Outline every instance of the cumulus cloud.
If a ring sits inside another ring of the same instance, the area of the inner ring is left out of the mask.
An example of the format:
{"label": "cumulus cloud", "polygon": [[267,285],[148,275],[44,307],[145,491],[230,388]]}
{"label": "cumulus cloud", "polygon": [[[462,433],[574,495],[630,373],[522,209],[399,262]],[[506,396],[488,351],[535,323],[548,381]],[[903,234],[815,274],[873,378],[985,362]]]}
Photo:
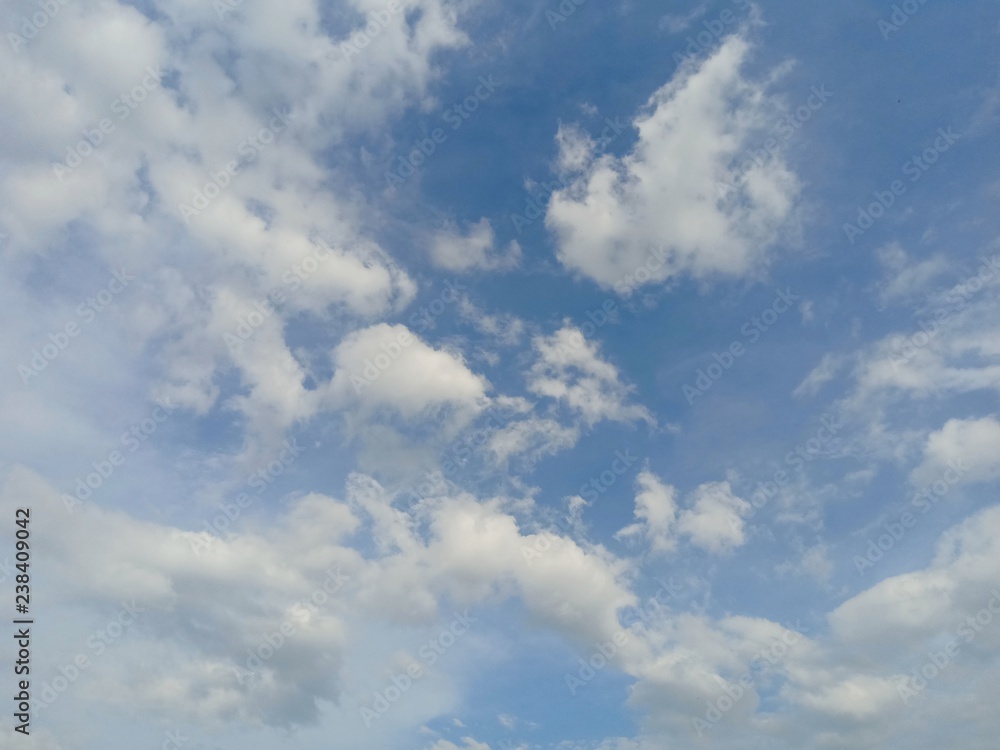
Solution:
{"label": "cumulus cloud", "polygon": [[960,480],[966,482],[994,481],[1000,474],[1000,424],[995,417],[984,417],[979,419],[950,419],[941,429],[930,434],[925,445],[923,462],[912,473],[913,481],[920,486],[941,479],[948,470],[958,471]]}
{"label": "cumulus cloud", "polygon": [[[348,642],[358,639],[372,620],[414,625],[436,619],[440,604],[451,601],[467,607],[517,595],[535,621],[580,644],[611,637],[618,628],[617,612],[637,601],[625,583],[631,566],[601,548],[585,549],[571,539],[548,532],[526,534],[499,501],[479,501],[470,495],[442,496],[437,502],[403,512],[392,509],[393,496],[371,478],[354,474],[348,485],[346,502],[315,493],[297,499],[286,516],[273,524],[256,507],[235,518],[225,536],[138,520],[125,513],[85,504],[68,513],[56,491],[34,473],[16,466],[0,490],[0,507],[8,511],[25,503],[50,520],[37,534],[37,544],[51,552],[47,565],[57,575],[63,596],[80,606],[111,612],[123,601],[133,601],[138,611],[134,638],[108,659],[98,690],[104,701],[157,716],[211,726],[234,723],[289,727],[318,721],[321,702],[339,702],[343,697]],[[377,556],[367,560],[348,543],[353,535],[368,526],[384,542]],[[261,651],[268,635],[286,628],[284,645]],[[266,652],[256,665],[247,659]]]}
{"label": "cumulus cloud", "polygon": [[[344,504],[318,494],[302,498],[287,517],[266,533],[246,533],[228,538],[146,522],[90,504],[74,508],[71,516],[57,493],[35,474],[17,467],[4,482],[0,503],[6,510],[29,501],[35,511],[51,520],[35,534],[39,545],[51,551],[50,562],[66,600],[111,614],[126,601],[136,612],[133,626],[141,647],[127,640],[116,659],[94,674],[103,676],[98,691],[104,700],[125,709],[177,720],[211,724],[234,722],[288,726],[315,722],[319,715],[318,701],[339,698],[339,676],[345,657],[345,625],[338,611],[337,592],[343,597],[361,561],[358,555],[340,544],[357,526],[358,521]],[[298,636],[261,663],[248,660],[259,652],[266,635],[280,631],[283,625]]]}
{"label": "cumulus cloud", "polygon": [[640,536],[646,538],[652,552],[666,552],[674,550],[680,537],[686,537],[692,545],[714,554],[725,554],[745,543],[744,520],[751,510],[750,504],[734,494],[728,481],[702,484],[687,498],[688,507],[680,510],[675,487],[666,484],[652,472],[644,471],[637,478],[638,492],[635,499],[635,514],[638,522],[618,532],[618,536],[624,538]]}
{"label": "cumulus cloud", "polygon": [[351,333],[338,344],[332,355],[335,370],[330,386],[330,396],[337,405],[371,417],[386,408],[405,419],[414,420],[436,410],[449,409],[455,426],[463,426],[485,406],[489,385],[485,378],[470,371],[459,353],[432,347],[413,334],[405,325],[380,324]]}
{"label": "cumulus cloud", "polygon": [[[833,637],[849,645],[881,648],[888,658],[898,658],[915,649],[915,644],[929,642],[944,635],[956,633],[967,615],[976,613],[992,599],[1000,567],[1000,546],[997,542],[997,532],[1000,527],[1000,507],[992,506],[977,513],[940,536],[931,565],[919,570],[887,578],[840,605],[829,616]],[[1000,645],[1000,628],[977,628],[976,649]],[[993,607],[1000,609],[1000,600]]]}
{"label": "cumulus cloud", "polygon": [[[489,750],[499,743],[430,729],[462,706],[461,669],[483,675],[545,649],[531,669],[552,668],[553,686],[595,648],[626,638],[599,678],[624,679],[640,724],[639,737],[566,740],[566,750],[646,750],[700,744],[692,721],[742,685],[745,694],[710,731],[719,747],[833,748],[994,747],[1000,629],[959,630],[991,604],[1000,572],[999,509],[979,508],[930,546],[933,529],[913,536],[889,579],[841,580],[837,539],[791,540],[793,564],[826,586],[823,601],[795,602],[808,626],[741,614],[760,600],[735,597],[723,577],[735,563],[748,586],[775,566],[749,558],[748,505],[727,482],[693,482],[683,493],[647,468],[636,478],[634,512],[563,495],[591,470],[585,464],[542,460],[592,439],[594,443],[654,421],[661,371],[643,381],[642,398],[620,363],[569,321],[553,327],[482,289],[435,302],[456,311],[420,327],[406,312],[419,290],[383,194],[366,190],[365,178],[409,127],[399,117],[437,112],[449,89],[436,83],[464,46],[481,63],[496,51],[467,37],[465,18],[482,4],[460,0],[293,0],[283,3],[110,2],[64,4],[35,37],[0,45],[4,169],[0,171],[0,295],[8,309],[0,346],[27,362],[124,266],[135,278],[84,333],[25,381],[13,365],[0,374],[3,449],[29,466],[0,464],[4,546],[10,551],[13,509],[32,508],[33,590],[46,617],[32,664],[41,691],[128,602],[139,616],[65,693],[23,745],[34,750],[118,742],[133,730],[183,722],[211,732],[239,731],[249,743],[314,742],[334,731],[351,748],[430,745],[429,750]],[[800,183],[780,149],[762,162],[750,160],[784,109],[771,87],[784,68],[749,76],[753,47],[743,30],[679,69],[616,134],[615,145],[580,124],[554,121],[556,187],[544,218],[563,267],[604,287],[762,274],[797,217]],[[972,277],[935,295],[927,291],[952,269],[932,251],[916,261],[894,242],[876,251],[886,279],[856,285],[885,304],[919,303],[914,324],[848,354],[827,354],[793,394],[814,395],[854,365],[842,411],[869,425],[868,443],[882,442],[905,484],[923,485],[960,463],[964,501],[986,503],[997,479],[1000,421],[975,403],[1000,388],[1000,315],[995,279]],[[476,209],[464,221],[414,228],[417,259],[454,275],[519,269],[523,249]],[[457,606],[480,618],[475,632],[370,733],[356,717]],[[239,505],[228,492],[295,432],[317,455]],[[814,491],[806,475],[828,465],[818,460],[776,498],[776,519],[822,527],[835,485]],[[915,707],[900,705],[900,682],[956,636],[962,651]],[[706,593],[654,605],[642,598],[652,568],[703,565],[688,572]],[[122,431],[149,421],[150,398],[172,403],[170,420],[105,477]],[[94,468],[104,481],[69,513],[62,495]],[[534,728],[513,705],[489,711],[509,733]],[[566,109],[594,118],[600,91],[583,91]],[[680,33],[705,12],[663,18],[662,29]],[[885,479],[876,450],[856,477]],[[557,506],[569,510],[561,531],[552,527]],[[627,525],[614,538],[605,524],[610,518]],[[625,481],[603,496],[628,495]]]}
{"label": "cumulus cloud", "polygon": [[744,517],[750,514],[751,505],[734,494],[729,482],[716,482],[700,485],[694,493],[692,507],[681,514],[678,520],[678,531],[690,537],[692,544],[715,554],[728,552],[744,543]]}
{"label": "cumulus cloud", "polygon": [[[400,11],[358,57],[344,57],[340,46],[369,23],[370,2],[350,2],[328,27],[315,1],[299,0],[276,12],[254,3],[197,7],[184,3],[157,3],[149,15],[127,4],[63,5],[43,31],[16,50],[6,43],[0,50],[0,64],[15,73],[0,82],[0,97],[18,117],[6,118],[8,168],[0,179],[0,219],[6,239],[2,251],[8,257],[57,259],[66,249],[114,270],[127,263],[144,293],[120,298],[130,313],[120,320],[134,349],[151,342],[159,358],[153,392],[202,415],[219,405],[220,382],[235,365],[250,392],[224,404],[243,413],[257,437],[312,415],[319,402],[303,389],[284,338],[286,326],[295,315],[376,317],[404,307],[415,295],[414,283],[371,236],[371,208],[360,205],[337,161],[319,158],[345,137],[384,122],[411,104],[422,102],[436,75],[431,56],[467,44],[455,7],[435,0],[400,0]],[[255,303],[285,294],[267,327],[234,358],[223,341]],[[19,272],[22,282],[33,273],[28,262]]]}
{"label": "cumulus cloud", "polygon": [[558,165],[565,174],[566,186],[552,194],[546,213],[546,225],[556,237],[558,256],[563,265],[607,287],[614,287],[646,262],[652,248],[661,248],[662,257],[642,283],[659,283],[683,273],[696,277],[752,275],[768,261],[768,251],[792,216],[800,185],[780,154],[743,170],[737,162],[764,137],[764,127],[776,120],[781,107],[764,84],[749,80],[741,73],[752,48],[748,41],[738,34],[731,36],[700,66],[682,66],[675,78],[654,93],[632,124],[638,131],[638,142],[625,156],[598,155],[590,139],[577,128],[560,128]]}

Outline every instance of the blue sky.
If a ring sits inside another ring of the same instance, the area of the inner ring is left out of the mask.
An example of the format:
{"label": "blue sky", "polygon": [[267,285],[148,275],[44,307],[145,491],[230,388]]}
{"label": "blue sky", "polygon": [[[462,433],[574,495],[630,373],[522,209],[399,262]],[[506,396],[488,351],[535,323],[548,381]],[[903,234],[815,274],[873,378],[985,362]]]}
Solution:
{"label": "blue sky", "polygon": [[[272,7],[260,2],[17,3],[6,9],[0,81],[4,166],[0,173],[0,299],[4,305],[0,493],[4,590],[15,596],[15,509],[32,508],[32,734],[14,739],[30,750],[88,750],[99,747],[475,750],[651,750],[661,748],[993,748],[1000,603],[998,236],[1000,81],[996,3],[881,2],[493,3],[480,0],[300,0]],[[19,724],[9,710],[0,721],[5,737]]]}

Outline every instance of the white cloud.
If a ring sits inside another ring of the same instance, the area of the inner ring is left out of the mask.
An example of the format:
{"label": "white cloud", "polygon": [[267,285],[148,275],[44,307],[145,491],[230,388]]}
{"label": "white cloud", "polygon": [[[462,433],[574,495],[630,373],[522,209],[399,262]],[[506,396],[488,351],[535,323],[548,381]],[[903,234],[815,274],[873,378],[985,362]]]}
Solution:
{"label": "white cloud", "polygon": [[594,639],[610,637],[618,629],[617,610],[635,602],[634,597],[621,582],[632,566],[615,558],[600,548],[586,551],[571,540],[549,534],[520,534],[515,518],[500,512],[496,503],[477,503],[469,496],[444,503],[431,522],[432,537],[427,547],[427,566],[435,581],[461,599],[483,596],[506,578],[516,584],[527,611],[538,621],[584,643]]}
{"label": "white cloud", "polygon": [[[302,498],[287,517],[264,534],[246,533],[226,539],[137,520],[123,513],[84,503],[69,514],[55,491],[35,475],[19,467],[12,470],[0,491],[0,505],[8,510],[26,503],[50,521],[34,531],[37,541],[53,550],[49,558],[63,602],[78,602],[100,611],[117,612],[121,602],[135,602],[134,633],[107,656],[93,673],[101,703],[177,721],[192,721],[209,724],[233,721],[281,726],[314,722],[318,716],[317,700],[335,700],[339,693],[338,676],[345,659],[345,627],[336,602],[356,575],[361,557],[339,544],[358,524],[346,505],[318,494]],[[255,653],[266,635],[277,631],[287,622],[296,634],[255,672],[238,679],[236,667],[249,670],[247,649]],[[326,584],[330,603],[311,611],[301,604]]]}
{"label": "white cloud", "polygon": [[[7,257],[58,259],[67,248],[96,267],[128,265],[143,293],[121,297],[123,338],[137,351],[151,341],[154,362],[144,364],[159,375],[150,390],[202,415],[219,406],[220,384],[234,364],[248,392],[223,404],[246,417],[253,441],[313,415],[320,401],[302,388],[306,369],[295,362],[285,339],[285,326],[298,314],[323,319],[372,318],[404,308],[414,296],[415,284],[370,237],[378,212],[352,192],[353,176],[335,159],[322,158],[347,138],[386,122],[409,105],[423,103],[438,73],[430,59],[440,51],[466,44],[454,5],[433,0],[400,0],[402,10],[358,57],[345,58],[339,44],[369,23],[370,2],[348,2],[330,35],[319,6],[311,0],[295,0],[278,12],[256,3],[243,3],[220,19],[215,6],[186,3],[158,4],[149,16],[127,4],[60,5],[58,15],[16,54],[7,43],[0,48],[0,65],[17,73],[0,82],[0,110],[13,111],[29,99],[33,104],[8,124],[4,152],[10,166],[0,178],[0,223],[9,237],[2,250]],[[281,309],[244,349],[243,356],[231,357],[221,336],[236,325],[233,314],[277,291],[286,295]],[[178,204],[193,204],[196,190],[214,197],[195,217],[183,215]],[[57,176],[52,167],[74,151],[82,152],[80,165]],[[81,142],[85,131],[102,138],[96,147]],[[33,271],[24,263],[16,280],[26,284]],[[140,90],[133,101],[122,94]]]}
{"label": "white cloud", "polygon": [[463,233],[453,225],[435,233],[430,240],[431,260],[440,268],[456,272],[468,272],[474,270],[507,270],[520,264],[521,250],[518,241],[511,241],[503,252],[497,252],[495,246],[495,233],[489,221],[485,218],[472,225]]}
{"label": "white cloud", "polygon": [[444,411],[451,433],[464,426],[487,405],[489,384],[483,377],[470,371],[459,353],[431,347],[410,331],[406,326],[381,323],[349,334],[335,349],[332,356],[335,370],[330,386],[330,394],[334,403],[366,421],[387,409],[409,421],[422,420]]}
{"label": "white cloud", "polygon": [[745,540],[744,534],[745,518],[752,508],[749,503],[733,494],[728,482],[705,483],[697,487],[686,500],[689,507],[679,510],[676,489],[648,470],[641,472],[637,479],[638,492],[635,499],[637,523],[620,530],[616,536],[623,538],[642,536],[648,541],[652,552],[661,553],[674,550],[680,537],[686,536],[691,544],[714,554],[724,554],[742,545]]}
{"label": "white cloud", "polygon": [[523,457],[529,465],[548,455],[552,455],[574,446],[579,438],[579,429],[565,426],[554,420],[538,418],[530,418],[513,422],[495,432],[490,438],[488,445],[498,463],[505,464],[514,457]]}
{"label": "white cloud", "polygon": [[513,346],[519,344],[526,330],[525,322],[514,314],[508,313],[487,313],[479,308],[467,297],[462,297],[458,304],[458,310],[463,319],[470,321],[478,331],[501,346]]}
{"label": "white cloud", "polygon": [[739,35],[732,35],[698,69],[683,65],[674,79],[657,91],[633,122],[640,134],[633,151],[620,158],[610,155],[596,156],[580,132],[561,127],[559,164],[569,172],[567,186],[551,195],[545,224],[557,237],[559,259],[566,267],[610,288],[645,264],[651,248],[664,247],[664,258],[646,279],[638,278],[638,283],[661,282],[684,272],[697,277],[752,275],[768,261],[767,251],[791,216],[800,185],[779,154],[739,175],[741,156],[765,140],[764,127],[776,121],[781,107],[762,84],[747,80],[741,73],[751,45]]}
{"label": "white cloud", "polygon": [[907,460],[923,449],[928,431],[923,425],[912,425],[913,404],[930,402],[965,394],[986,394],[1000,389],[1000,299],[991,285],[979,285],[977,293],[969,289],[959,293],[960,286],[939,297],[940,306],[919,316],[912,327],[886,336],[853,355],[852,385],[839,403],[843,417],[861,424],[867,432],[859,440],[868,455],[892,456],[895,460]]}
{"label": "white cloud", "polygon": [[528,372],[528,387],[533,394],[559,400],[580,416],[587,425],[591,426],[603,420],[627,422],[641,420],[653,423],[653,417],[645,407],[627,403],[634,388],[620,382],[618,368],[600,357],[598,345],[586,339],[580,330],[567,323],[552,336],[536,336],[533,343],[538,359]]}
{"label": "white cloud", "polygon": [[715,554],[722,554],[728,552],[744,543],[744,517],[748,515],[751,509],[750,503],[734,495],[728,482],[715,482],[700,485],[693,494],[694,503],[691,508],[682,512],[678,520],[678,531],[690,537],[692,544]]}
{"label": "white cloud", "polygon": [[677,513],[676,491],[674,487],[662,483],[656,475],[648,471],[642,471],[636,480],[639,491],[635,498],[635,516],[639,522],[621,530],[617,536],[626,538],[642,534],[647,538],[652,552],[663,552],[673,550],[676,544],[675,529]]}
{"label": "white cloud", "polygon": [[558,147],[558,153],[556,167],[560,173],[571,173],[583,171],[592,161],[596,147],[596,142],[577,125],[564,125],[560,123],[556,136],[556,143]]}
{"label": "white cloud", "polygon": [[[632,567],[600,548],[585,550],[569,539],[550,533],[523,533],[499,501],[480,501],[468,495],[445,497],[404,514],[392,511],[391,498],[371,479],[356,474],[348,485],[348,504],[316,493],[298,499],[286,517],[272,523],[258,508],[247,509],[222,538],[132,518],[126,513],[84,503],[68,515],[57,492],[32,472],[16,467],[0,489],[0,507],[13,515],[13,507],[27,504],[49,521],[35,535],[37,543],[53,550],[46,563],[57,579],[55,594],[89,609],[114,611],[122,600],[134,600],[140,610],[131,639],[111,651],[93,677],[101,702],[152,716],[210,726],[232,723],[286,726],[314,723],[320,717],[320,702],[343,699],[343,671],[351,657],[346,646],[363,638],[376,621],[413,625],[437,619],[439,603],[468,607],[519,596],[532,619],[581,644],[609,638],[619,629],[616,612],[636,601],[624,583]],[[284,622],[292,624],[295,633],[241,683],[234,671]],[[370,523],[377,538],[386,541],[373,559],[366,559],[345,543]],[[326,584],[332,570],[344,574],[341,585],[312,609],[298,606]]]}
{"label": "white cloud", "polygon": [[940,479],[950,470],[958,473],[962,482],[992,481],[1000,476],[1000,423],[993,417],[984,417],[979,419],[949,419],[940,430],[929,434],[924,450],[924,461],[912,473],[912,481],[918,485],[925,485]]}
{"label": "white cloud", "polygon": [[[128,264],[137,281],[27,389],[11,371],[0,377],[4,448],[47,475],[4,465],[0,512],[31,506],[34,559],[49,624],[33,659],[41,680],[51,679],[126,599],[145,609],[133,628],[72,687],[24,747],[43,750],[123,738],[130,730],[181,721],[216,729],[266,727],[279,745],[293,726],[327,722],[302,744],[341,730],[345,747],[392,747],[440,736],[422,724],[460,707],[454,667],[442,665],[387,722],[400,732],[353,735],[343,721],[407,652],[397,636],[430,627],[457,603],[491,612],[457,662],[482,675],[484,662],[513,657],[490,629],[511,622],[506,607],[582,652],[622,631],[621,615],[637,604],[645,555],[624,559],[583,538],[584,516],[599,509],[569,498],[570,534],[553,533],[521,472],[601,423],[655,422],[618,366],[571,324],[524,343],[535,322],[461,298],[455,308],[481,338],[420,338],[394,322],[415,297],[416,284],[377,237],[392,236],[380,195],[366,195],[357,174],[394,149],[395,118],[406,111],[438,112],[435,83],[455,50],[470,43],[459,23],[478,3],[461,0],[408,0],[361,50],[344,46],[385,0],[241,2],[219,19],[216,4],[186,0],[131,4],[60,3],[58,15],[19,51],[0,44],[1,226],[4,263],[0,294],[11,311],[0,344],[20,359],[75,317],[74,306],[96,292],[92,276]],[[829,632],[802,638],[776,662],[750,667],[757,654],[792,631],[768,619],[727,614],[706,603],[671,602],[634,630],[609,667],[630,677],[630,704],[643,711],[641,738],[566,741],[566,750],[656,750],[688,741],[692,719],[748,669],[756,684],[714,730],[719,747],[744,748],[754,736],[780,747],[943,747],[960,735],[971,750],[994,747],[1000,630],[984,629],[914,711],[900,709],[894,683],[985,602],[1000,576],[1000,520],[990,507],[943,535],[931,565],[878,583],[841,603],[829,616]],[[647,281],[757,275],[794,217],[800,184],[781,155],[737,173],[783,108],[766,83],[746,77],[751,45],[739,34],[655,92],[611,154],[579,125],[559,124],[554,169],[565,182],[548,204],[546,221],[564,266],[607,287],[636,271],[658,245],[664,257]],[[795,393],[812,394],[856,361],[848,409],[877,421],[918,414],[911,401],[963,395],[962,418],[937,417],[934,428],[875,425],[901,471],[922,484],[961,460],[969,482],[996,481],[1000,421],[966,410],[1000,388],[1000,307],[989,283],[981,292],[963,284],[929,300],[950,307],[939,332],[899,361],[918,328],[887,337],[854,357],[826,356]],[[646,470],[637,479],[634,522],[618,534],[660,554],[687,545],[721,556],[746,543],[748,506],[726,482],[704,483],[685,495]],[[439,461],[443,443],[483,424],[487,407],[514,405],[514,419],[482,430],[486,466],[512,496],[465,494],[443,476],[421,502],[403,512],[404,489],[350,469],[403,473]],[[294,426],[330,452],[274,490],[291,503],[278,508],[269,493],[214,539],[194,530],[223,511],[211,505]],[[151,396],[169,398],[181,411],[102,490],[67,516],[59,495],[141,415]],[[456,274],[516,268],[522,253],[485,219],[417,237],[436,267]],[[946,268],[937,256],[918,264],[892,245],[879,254],[890,279],[878,290],[883,302],[914,301]],[[832,485],[811,494],[795,483],[775,498],[779,522],[794,515],[821,524]],[[245,684],[232,671],[289,619],[296,634]],[[115,128],[62,180],[51,168],[104,118]],[[504,398],[474,364],[486,360],[498,385],[508,360],[525,369],[528,398]],[[797,560],[817,581],[832,578],[834,543],[817,539]],[[351,577],[330,601],[303,615],[295,606],[321,586],[332,566]],[[121,100],[151,70],[163,71],[145,100],[119,120]],[[222,178],[224,190],[193,218],[177,207]],[[276,290],[284,295],[233,348],[226,342]],[[431,750],[490,750],[472,736],[434,741]],[[246,151],[247,138],[275,119],[272,141]],[[682,30],[705,6],[663,21],[670,30]],[[347,474],[344,500],[324,495]],[[342,415],[344,433],[320,418]],[[496,49],[477,45],[477,64]]]}
{"label": "white cloud", "polygon": [[[900,649],[917,649],[924,640],[955,630],[969,612],[974,613],[984,607],[1000,577],[1000,506],[993,506],[980,511],[940,536],[932,563],[923,569],[885,579],[840,605],[829,616],[833,637],[849,646],[870,646],[891,651],[891,656],[897,656]],[[976,642],[1000,646],[1000,627],[982,631]]]}

